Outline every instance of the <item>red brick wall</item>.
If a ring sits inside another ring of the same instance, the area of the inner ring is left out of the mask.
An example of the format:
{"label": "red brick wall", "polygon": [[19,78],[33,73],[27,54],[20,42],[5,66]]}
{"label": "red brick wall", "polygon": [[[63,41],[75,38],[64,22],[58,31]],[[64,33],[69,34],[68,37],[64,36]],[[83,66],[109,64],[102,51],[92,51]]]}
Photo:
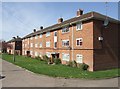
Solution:
{"label": "red brick wall", "polygon": [[[112,68],[116,68],[118,63],[118,25],[114,23],[109,23],[108,27],[106,28],[103,27],[103,21],[94,20],[94,70],[100,70]],[[103,30],[103,39],[102,44],[98,39],[98,37],[101,36],[101,30]]]}

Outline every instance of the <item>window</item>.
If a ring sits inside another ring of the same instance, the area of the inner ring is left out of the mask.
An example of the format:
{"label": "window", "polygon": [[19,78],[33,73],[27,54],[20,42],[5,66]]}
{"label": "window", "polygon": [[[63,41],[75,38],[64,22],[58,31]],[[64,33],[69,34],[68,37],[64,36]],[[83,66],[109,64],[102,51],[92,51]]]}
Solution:
{"label": "window", "polygon": [[66,33],[69,32],[69,27],[66,27],[62,28],[62,33]]}
{"label": "window", "polygon": [[31,43],[30,46],[33,47],[33,43]]}
{"label": "window", "polygon": [[50,36],[50,32],[46,32],[46,37]]}
{"label": "window", "polygon": [[79,54],[77,54],[76,57],[76,62],[79,63],[83,63],[83,55]]}
{"label": "window", "polygon": [[54,34],[54,36],[57,36],[57,31],[55,31]]}
{"label": "window", "polygon": [[76,25],[76,30],[82,30],[82,22],[81,22],[77,24]]}
{"label": "window", "polygon": [[46,52],[46,56],[49,57],[51,57],[51,53],[50,52]]}
{"label": "window", "polygon": [[32,40],[33,38],[34,37],[29,38]]}
{"label": "window", "polygon": [[83,39],[81,38],[77,38],[76,41],[76,45],[78,46],[82,46],[83,42]]}
{"label": "window", "polygon": [[38,52],[35,52],[35,56],[38,56]]}
{"label": "window", "polygon": [[62,53],[62,60],[69,61],[70,57],[69,54],[66,54]]}
{"label": "window", "polygon": [[42,41],[40,44],[40,49],[42,46]]}
{"label": "window", "polygon": [[38,44],[36,42],[35,47],[38,47]]}
{"label": "window", "polygon": [[62,40],[62,46],[69,46],[69,40]]}
{"label": "window", "polygon": [[50,47],[50,41],[47,41],[46,43],[46,47]]}
{"label": "window", "polygon": [[42,34],[40,34],[40,38],[42,38]]}
{"label": "window", "polygon": [[33,51],[30,51],[30,54],[33,55]]}
{"label": "window", "polygon": [[54,48],[58,47],[57,46],[57,42],[54,42]]}
{"label": "window", "polygon": [[38,37],[38,35],[36,35],[35,38],[36,40]]}

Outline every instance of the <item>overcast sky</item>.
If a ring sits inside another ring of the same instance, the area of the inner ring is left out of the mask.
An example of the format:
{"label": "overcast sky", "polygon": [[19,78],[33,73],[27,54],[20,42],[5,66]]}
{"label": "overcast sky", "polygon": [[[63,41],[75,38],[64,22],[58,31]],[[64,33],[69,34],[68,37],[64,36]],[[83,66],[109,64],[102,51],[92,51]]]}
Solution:
{"label": "overcast sky", "polygon": [[[40,26],[43,26],[44,28],[57,23],[58,18],[63,17],[64,20],[66,20],[76,16],[76,12],[79,8],[84,10],[84,13],[87,13],[93,11],[100,12],[98,13],[105,14],[106,12],[105,3],[99,2],[75,2],[77,3],[71,2],[51,2],[52,3],[46,2],[11,2],[3,2],[2,5],[2,12],[0,9],[0,14],[1,12],[2,14],[2,22],[1,21],[0,23],[2,23],[2,34],[3,39],[7,41],[11,39],[13,36],[17,36],[18,35],[21,37],[23,37],[28,34],[32,32],[34,28],[39,29]],[[118,18],[118,3],[116,2],[109,2],[108,5],[108,11],[107,11],[109,16],[116,19]],[[1,32],[0,35],[1,37]],[[0,15],[1,17],[1,14]]]}

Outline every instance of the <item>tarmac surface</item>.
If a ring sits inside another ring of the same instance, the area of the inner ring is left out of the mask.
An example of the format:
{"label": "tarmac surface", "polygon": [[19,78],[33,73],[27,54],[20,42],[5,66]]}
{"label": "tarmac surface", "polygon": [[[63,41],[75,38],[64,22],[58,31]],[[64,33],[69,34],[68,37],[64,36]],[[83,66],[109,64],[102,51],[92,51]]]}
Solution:
{"label": "tarmac surface", "polygon": [[6,76],[5,77],[5,78],[0,79],[0,83],[2,80],[2,87],[118,87],[118,78],[107,79],[97,80],[92,80],[76,79],[71,79],[59,78],[55,78],[44,75],[36,74],[26,70],[26,69],[21,68],[17,66],[3,60],[2,61],[2,75]]}

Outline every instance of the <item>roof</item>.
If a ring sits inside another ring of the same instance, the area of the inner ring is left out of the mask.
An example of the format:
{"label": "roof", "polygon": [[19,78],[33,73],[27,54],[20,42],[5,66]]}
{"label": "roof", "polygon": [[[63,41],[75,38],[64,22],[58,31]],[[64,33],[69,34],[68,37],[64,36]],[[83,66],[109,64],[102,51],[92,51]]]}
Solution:
{"label": "roof", "polygon": [[[42,33],[55,30],[66,26],[74,24],[81,21],[84,21],[92,19],[105,20],[106,16],[96,12],[91,12],[84,14],[78,17],[76,17],[66,20],[59,24],[59,23],[53,25],[45,28],[41,30],[39,30],[35,32],[33,32],[29,34],[22,38],[23,39],[31,37],[39,34]],[[110,22],[119,23],[120,23],[120,21],[117,20],[110,17],[108,17],[108,19]]]}
{"label": "roof", "polygon": [[22,41],[22,38],[18,37],[16,39],[12,39],[7,42],[8,43],[18,41]]}

